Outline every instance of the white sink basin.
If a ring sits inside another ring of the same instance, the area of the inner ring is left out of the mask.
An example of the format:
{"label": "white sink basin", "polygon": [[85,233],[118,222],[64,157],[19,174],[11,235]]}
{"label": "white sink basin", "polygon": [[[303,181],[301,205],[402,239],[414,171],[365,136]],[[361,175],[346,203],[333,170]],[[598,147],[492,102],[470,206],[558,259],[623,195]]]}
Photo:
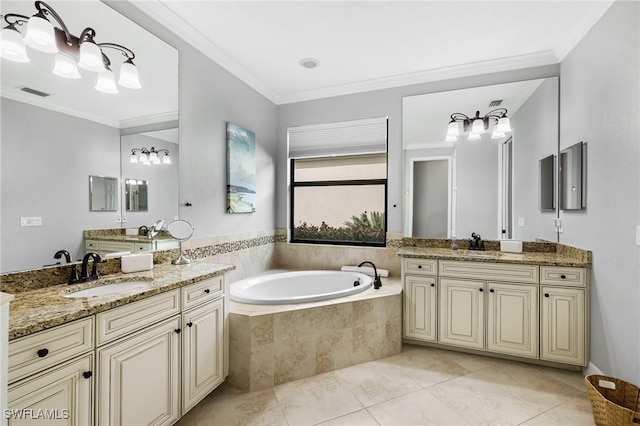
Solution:
{"label": "white sink basin", "polygon": [[75,298],[92,297],[113,294],[125,292],[129,293],[134,292],[141,292],[149,288],[149,282],[145,281],[129,281],[125,282],[122,282],[104,285],[90,288],[65,295],[64,297]]}

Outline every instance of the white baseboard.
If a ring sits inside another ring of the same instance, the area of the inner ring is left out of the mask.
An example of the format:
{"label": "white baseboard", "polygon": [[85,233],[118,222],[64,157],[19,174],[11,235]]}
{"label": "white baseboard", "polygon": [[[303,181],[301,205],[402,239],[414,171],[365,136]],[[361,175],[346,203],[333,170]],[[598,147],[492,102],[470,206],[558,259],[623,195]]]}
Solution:
{"label": "white baseboard", "polygon": [[589,362],[589,363],[582,371],[583,375],[586,376],[592,374],[604,375],[604,374],[596,365],[591,362]]}

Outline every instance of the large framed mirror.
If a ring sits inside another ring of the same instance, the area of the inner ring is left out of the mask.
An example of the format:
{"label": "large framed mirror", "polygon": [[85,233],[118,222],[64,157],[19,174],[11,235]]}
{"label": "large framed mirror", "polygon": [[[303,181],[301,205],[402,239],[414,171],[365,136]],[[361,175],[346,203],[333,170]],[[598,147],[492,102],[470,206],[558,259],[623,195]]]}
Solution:
{"label": "large framed mirror", "polygon": [[[558,153],[558,78],[554,77],[412,96],[403,98],[403,205],[404,209],[403,230],[404,237],[425,238],[469,238],[472,232],[480,234],[483,239],[558,240],[552,222],[557,215],[557,209],[540,209],[538,175],[539,159]],[[492,138],[497,119],[486,119],[484,132],[475,140],[469,138],[473,119],[478,111],[480,117],[499,108],[505,109],[513,131]],[[457,123],[460,135],[447,141],[449,124],[456,112],[470,116],[469,128],[463,122]]]}
{"label": "large framed mirror", "polygon": [[[0,273],[36,268],[55,262],[53,255],[57,250],[66,249],[75,260],[84,254],[83,230],[146,226],[161,218],[167,221],[175,218],[178,207],[177,194],[171,201],[175,206],[168,212],[153,210],[155,204],[152,198],[147,212],[149,217],[135,217],[143,212],[134,212],[126,223],[121,222],[126,213],[124,202],[124,178],[142,176],[122,174],[121,135],[157,130],[158,123],[170,123],[177,135],[178,111],[178,51],[99,0],[75,2],[53,0],[47,3],[60,15],[72,34],[79,35],[85,27],[92,27],[96,32],[95,41],[120,44],[135,52],[134,62],[138,70],[142,88],[137,90],[120,87],[118,94],[106,94],[94,90],[97,75],[80,69],[81,78],[76,80],[62,78],[52,73],[55,55],[42,53],[27,47],[30,63],[19,63],[1,59],[1,174],[2,183],[1,200]],[[88,176],[109,176],[118,178],[118,203],[115,211],[92,212],[87,207],[89,203]],[[14,13],[30,16],[35,13],[34,2],[4,1],[0,3],[1,14]],[[20,217],[42,217],[41,226],[20,227]],[[20,89],[25,87],[50,95],[45,98]],[[177,172],[172,171],[173,185],[178,186]],[[113,61],[119,53],[109,51]],[[176,153],[174,168],[178,167],[177,147]],[[154,180],[150,177],[149,182],[152,188]],[[119,70],[114,67],[117,79]]]}

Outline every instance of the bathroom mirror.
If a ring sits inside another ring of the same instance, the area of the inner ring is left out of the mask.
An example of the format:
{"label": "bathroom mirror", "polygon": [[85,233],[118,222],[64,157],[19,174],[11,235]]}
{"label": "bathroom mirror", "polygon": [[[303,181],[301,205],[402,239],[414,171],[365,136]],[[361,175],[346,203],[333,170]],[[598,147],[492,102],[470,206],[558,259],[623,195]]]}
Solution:
{"label": "bathroom mirror", "polygon": [[118,207],[118,177],[89,176],[89,189],[90,193],[89,202],[89,207],[90,211],[117,211]]}
{"label": "bathroom mirror", "polygon": [[183,247],[183,242],[187,241],[192,236],[194,232],[194,228],[188,221],[184,220],[174,220],[167,226],[167,230],[172,237],[179,240],[180,246],[180,253],[179,257],[173,260],[172,263],[177,265],[188,264],[192,261],[184,256]]}
{"label": "bathroom mirror", "polygon": [[556,182],[555,176],[556,170],[556,155],[549,155],[539,161],[539,206],[540,210],[555,210]]}
{"label": "bathroom mirror", "polygon": [[148,184],[146,180],[126,178],[125,181],[125,189],[126,211],[129,212],[148,211]]}
{"label": "bathroom mirror", "polygon": [[[554,77],[403,97],[403,236],[419,238],[446,238],[454,235],[458,238],[469,238],[472,232],[479,233],[485,239],[511,238],[521,240],[532,240],[539,238],[556,241],[557,236],[551,222],[557,213],[555,209],[540,211],[538,195],[538,160],[549,153],[558,151],[558,77]],[[493,140],[490,133],[493,123],[489,123],[489,132],[482,134],[479,140],[468,140],[468,133],[451,142],[445,141],[452,114],[460,112],[472,118],[478,110],[481,116],[497,108],[506,108],[513,131]],[[445,157],[449,165],[438,169],[438,176],[426,174],[423,162],[431,162]],[[439,227],[435,230],[423,231],[438,223]],[[437,195],[439,201],[426,201]]]}
{"label": "bathroom mirror", "polygon": [[[120,228],[152,224],[159,216],[172,219],[178,214],[177,195],[172,213],[153,212],[155,204],[153,197],[148,212],[125,212],[124,195],[124,179],[132,176],[150,181],[150,191],[156,186],[156,178],[121,173],[120,137],[123,130],[145,132],[152,124],[171,122],[177,133],[178,113],[178,51],[99,0],[75,2],[53,0],[47,2],[60,14],[72,33],[77,35],[89,25],[96,30],[96,40],[122,44],[134,51],[142,88],[138,90],[119,87],[119,94],[104,94],[94,90],[96,76],[81,70],[82,79],[76,80],[65,79],[51,74],[54,56],[29,50],[30,63],[14,63],[3,58],[0,62],[1,82],[0,148],[2,161],[1,178],[3,185],[0,242],[1,250],[0,273],[29,269],[52,263],[54,253],[62,248],[69,251],[75,260],[84,254],[83,230]],[[87,179],[89,175],[118,177],[118,210],[98,214],[87,209],[91,192],[87,190]],[[32,1],[1,1],[0,13],[15,13],[31,16],[36,12]],[[20,216],[41,216],[43,226],[19,227]],[[21,91],[22,86],[51,94],[45,98]],[[29,155],[29,161],[24,161],[26,152],[38,154]],[[175,174],[172,185],[178,186],[178,178]],[[122,223],[122,216],[129,216],[127,222]]]}
{"label": "bathroom mirror", "polygon": [[560,210],[580,210],[586,208],[586,161],[586,144],[581,142],[562,150],[560,154]]}

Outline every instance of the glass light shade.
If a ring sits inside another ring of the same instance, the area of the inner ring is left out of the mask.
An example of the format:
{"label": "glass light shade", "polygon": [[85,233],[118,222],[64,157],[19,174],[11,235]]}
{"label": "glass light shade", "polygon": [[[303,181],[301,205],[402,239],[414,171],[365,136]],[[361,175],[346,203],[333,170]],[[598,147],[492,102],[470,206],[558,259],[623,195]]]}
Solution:
{"label": "glass light shade", "polygon": [[24,43],[28,46],[36,50],[46,53],[58,53],[54,29],[50,22],[45,18],[34,14],[28,21],[26,34],[24,38]]}
{"label": "glass light shade", "polygon": [[510,125],[510,121],[508,117],[503,117],[499,119],[497,124],[496,125],[497,131],[504,133],[511,132],[512,130]]}
{"label": "glass light shade", "polygon": [[151,151],[149,155],[149,161],[154,164],[160,164],[160,160],[158,155],[157,152],[153,151]]}
{"label": "glass light shade", "polygon": [[459,128],[459,123],[454,121],[453,121],[449,123],[448,128],[447,134],[447,138],[451,137],[455,137],[460,135]]}
{"label": "glass light shade", "polygon": [[468,140],[477,140],[481,139],[481,138],[480,134],[475,133],[471,132],[470,134],[469,132]]}
{"label": "glass light shade", "polygon": [[143,161],[142,164],[146,166],[150,166],[151,164],[151,162],[147,160],[148,161]]}
{"label": "glass light shade", "polygon": [[117,94],[118,92],[116,85],[115,78],[112,71],[107,69],[107,71],[99,72],[95,89],[103,93],[112,94]]}
{"label": "glass light shade", "polygon": [[148,153],[142,152],[139,157],[139,161],[143,163],[149,162],[149,158],[147,154]]}
{"label": "glass light shade", "polygon": [[498,126],[494,127],[491,137],[493,139],[498,139],[502,138],[506,136],[505,133],[497,131],[497,127]]}
{"label": "glass light shade", "polygon": [[79,67],[89,71],[96,72],[102,72],[106,70],[103,60],[102,56],[102,52],[100,48],[94,43],[90,41],[84,41],[80,46],[80,58],[78,64]]}
{"label": "glass light shade", "polygon": [[138,71],[136,67],[133,63],[129,61],[125,61],[122,65],[120,69],[120,77],[117,83],[121,86],[132,89],[140,89],[141,85],[139,81]]}
{"label": "glass light shade", "polygon": [[80,79],[81,77],[75,60],[65,55],[58,53],[55,57],[55,63],[53,71],[54,74],[64,78],[73,79]]}
{"label": "glass light shade", "polygon": [[24,63],[29,62],[29,59],[26,52],[26,47],[21,33],[12,26],[8,26],[0,31],[0,56],[9,60],[16,62]]}
{"label": "glass light shade", "polygon": [[453,142],[457,141],[457,137],[455,136],[447,136],[445,140],[445,142]]}
{"label": "glass light shade", "polygon": [[473,122],[472,126],[471,133],[478,134],[478,135],[484,132],[484,123],[482,119],[475,119]]}
{"label": "glass light shade", "polygon": [[134,153],[132,153],[130,157],[130,161],[128,161],[132,164],[136,164],[140,161],[138,161],[138,156]]}
{"label": "glass light shade", "polygon": [[168,165],[172,164],[171,159],[169,155],[170,154],[165,154],[162,159],[162,164],[166,164]]}

